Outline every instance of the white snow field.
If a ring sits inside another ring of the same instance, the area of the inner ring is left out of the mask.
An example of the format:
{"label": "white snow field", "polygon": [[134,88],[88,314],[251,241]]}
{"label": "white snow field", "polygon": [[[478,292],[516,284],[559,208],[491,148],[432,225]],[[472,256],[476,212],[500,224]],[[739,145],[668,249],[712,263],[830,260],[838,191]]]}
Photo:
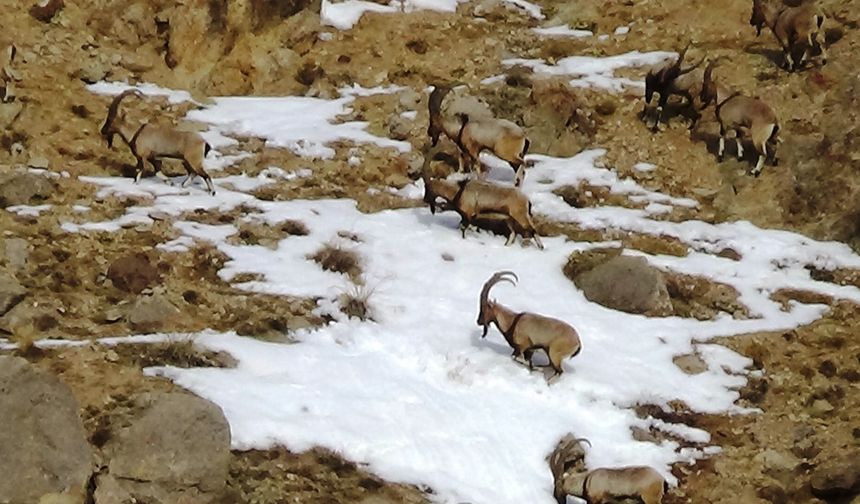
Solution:
{"label": "white snow field", "polygon": [[[769,296],[780,288],[802,289],[860,302],[860,290],[812,280],[806,266],[821,268],[860,267],[860,259],[844,244],[817,241],[785,231],[760,229],[745,221],[712,225],[701,221],[670,222],[659,218],[674,206],[695,207],[696,201],[651,191],[601,165],[602,150],[594,149],[566,159],[533,154],[524,187],[538,214],[592,228],[612,228],[676,237],[690,248],[687,257],[653,256],[632,250],[659,268],[707,277],[736,287],[752,318],[744,320],[725,315],[709,322],[676,317],[652,318],[615,311],[589,301],[561,272],[571,252],[604,245],[545,236],[543,252],[532,245],[504,247],[504,237],[471,230],[462,240],[454,213],[432,214],[424,207],[361,214],[352,200],[261,201],[244,191],[281,179],[308,175],[314,164],[293,174],[271,166],[256,178],[239,175],[216,178],[217,196],[209,196],[198,183],[185,190],[150,177],[135,185],[130,178],[91,177],[83,179],[100,186],[98,193],[144,197],[113,222],[87,222],[85,213],[62,225],[67,232],[106,232],[200,209],[221,213],[242,205],[259,210],[240,219],[276,225],[288,219],[304,222],[310,234],[284,238],[275,249],[226,243],[240,224],[208,225],[179,220],[173,224],[179,238],[158,246],[166,251],[184,251],[199,241],[210,242],[231,258],[219,273],[227,282],[240,273],[257,273],[262,279],[238,285],[248,291],[319,298],[318,310],[334,317],[332,324],[291,334],[297,343],[274,343],[210,331],[172,337],[192,338],[203,348],[230,353],[239,363],[234,369],[155,367],[146,372],[165,377],[220,406],[229,420],[234,449],[265,449],[279,444],[298,451],[324,445],[387,479],[431,487],[433,501],[449,503],[552,503],[552,478],[544,458],[567,431],[593,442],[586,461],[590,467],[649,463],[673,481],[670,464],[691,461],[719,450],[704,431],[635,416],[632,406],[681,400],[696,412],[750,412],[735,404],[752,361],[713,342],[714,337],[767,330],[784,330],[815,321],[825,313],[826,306],[791,303],[787,311]],[[330,101],[289,98],[255,99],[219,98],[213,106],[191,113],[196,120],[210,121],[213,133],[257,135],[311,157],[334,155],[330,142],[346,139],[401,150],[400,143],[367,136],[360,124],[347,127],[332,123],[348,103],[345,98]],[[484,340],[476,323],[479,292],[484,281],[501,269],[519,274],[520,285],[498,284],[491,295],[517,310],[530,310],[566,320],[578,329],[584,346],[581,354],[565,362],[565,375],[549,386],[541,373],[512,362],[508,345],[494,327]],[[648,206],[641,210],[615,207],[571,208],[553,190],[582,180]],[[344,275],[325,271],[306,257],[327,243],[356,251],[362,260],[364,286],[357,287]],[[373,321],[351,320],[338,311],[338,295],[353,291],[368,293]],[[677,440],[655,444],[633,440],[631,427],[660,429],[697,446],[682,448]],[[688,376],[672,363],[673,356],[695,352],[709,365],[706,372]],[[493,178],[509,184],[513,171],[490,157]],[[395,191],[406,198],[420,198],[423,188],[420,181]],[[742,256],[736,261],[715,255],[729,246]],[[359,241],[341,237],[342,230],[356,235]]]}
{"label": "white snow field", "polygon": [[[361,18],[365,12],[386,13],[411,12],[423,10],[428,10],[446,12],[455,12],[459,3],[464,0],[389,0],[388,4],[377,3],[364,0],[349,0],[334,2],[327,0],[322,0],[321,9],[321,24],[341,30],[351,29]],[[521,10],[531,17],[537,19],[544,19],[540,6],[523,0],[501,0]]]}

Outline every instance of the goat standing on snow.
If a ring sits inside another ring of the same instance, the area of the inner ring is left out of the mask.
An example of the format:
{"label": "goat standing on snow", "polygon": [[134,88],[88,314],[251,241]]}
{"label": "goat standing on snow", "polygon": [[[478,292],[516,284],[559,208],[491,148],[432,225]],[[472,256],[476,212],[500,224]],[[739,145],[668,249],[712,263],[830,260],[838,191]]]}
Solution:
{"label": "goat standing on snow", "polygon": [[201,135],[195,132],[183,131],[171,127],[146,123],[134,129],[119,112],[119,107],[123,99],[129,95],[144,96],[137,90],[126,90],[114,98],[109,107],[107,116],[100,133],[105,139],[109,148],[112,146],[114,136],[119,135],[127,144],[137,160],[135,182],[138,182],[145,168],[144,160],[149,161],[160,178],[167,180],[161,169],[161,158],[181,159],[188,175],[182,184],[183,187],[197,175],[203,178],[211,195],[215,195],[215,191],[211,178],[205,170],[203,164],[206,155],[211,148]]}
{"label": "goat standing on snow", "polygon": [[544,349],[555,373],[547,380],[551,382],[563,373],[562,360],[578,355],[582,348],[578,332],[567,323],[560,320],[529,312],[516,312],[488,298],[491,288],[500,281],[507,281],[514,285],[518,277],[512,271],[502,271],[494,274],[483,286],[480,294],[477,324],[483,327],[482,338],[486,337],[490,323],[495,324],[513,350],[512,358],[528,364],[530,369],[534,367],[531,358],[535,349]]}

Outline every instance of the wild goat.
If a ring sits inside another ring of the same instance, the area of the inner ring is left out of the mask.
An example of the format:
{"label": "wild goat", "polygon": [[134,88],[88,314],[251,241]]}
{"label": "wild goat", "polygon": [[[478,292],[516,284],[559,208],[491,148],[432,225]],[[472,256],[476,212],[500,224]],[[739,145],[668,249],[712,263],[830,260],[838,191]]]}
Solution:
{"label": "wild goat", "polygon": [[[651,129],[656,132],[663,117],[663,112],[670,96],[677,95],[687,98],[688,103],[697,115],[695,103],[699,96],[703,78],[703,71],[699,68],[703,61],[684,69],[681,68],[689,45],[679,53],[678,58],[673,62],[669,62],[657,70],[650,70],[645,77],[645,96],[646,104],[641,115],[647,120],[648,112],[655,92],[659,94],[658,104]],[[696,123],[697,116],[692,123]]]}
{"label": "wild goat", "polygon": [[[825,16],[816,12],[815,6],[811,3],[804,3],[795,7],[784,7],[778,10],[767,4],[762,0],[753,0],[753,8],[749,23],[756,28],[757,36],[761,34],[762,26],[768,26],[782,48],[785,66],[790,72],[798,69],[803,63],[809,51],[816,48],[821,52],[822,64],[827,64],[827,55],[821,31]],[[795,55],[799,47],[803,50],[795,61]]]}
{"label": "wild goat", "polygon": [[706,70],[701,99],[705,106],[712,102],[716,103],[716,116],[720,126],[720,135],[718,157],[722,162],[725,149],[725,139],[729,131],[734,131],[737,151],[738,160],[743,158],[743,148],[741,135],[749,136],[759,156],[752,173],[756,177],[760,175],[765,160],[769,159],[773,165],[777,165],[776,151],[777,145],[780,141],[778,134],[780,128],[775,114],[771,108],[760,99],[743,96],[739,93],[733,93],[722,101],[718,101],[719,91],[712,77],[712,65]]}
{"label": "wild goat", "polygon": [[[643,504],[661,504],[664,495],[668,490],[668,484],[659,472],[648,466],[629,466],[617,468],[599,468],[586,472],[571,474],[565,474],[566,490],[583,499],[589,504],[601,504],[613,502],[620,498],[635,498],[641,500]],[[563,504],[566,498],[566,493],[557,497],[558,503]]]}
{"label": "wild goat", "polygon": [[582,348],[579,336],[576,330],[568,324],[560,320],[529,312],[516,312],[488,298],[491,289],[497,282],[506,281],[514,285],[518,278],[512,271],[502,271],[494,274],[483,286],[480,294],[477,324],[483,327],[482,338],[486,337],[490,324],[494,323],[510,346],[514,349],[512,357],[518,361],[528,363],[530,369],[533,369],[532,355],[535,349],[544,349],[555,373],[547,381],[552,381],[563,373],[562,360],[578,355]]}
{"label": "wild goat", "polygon": [[515,172],[515,186],[520,186],[525,178],[524,168],[525,164],[524,157],[528,150],[530,142],[522,128],[509,120],[487,117],[471,117],[465,113],[456,114],[460,120],[456,123],[446,120],[442,114],[442,102],[446,95],[451,91],[451,87],[436,85],[428,98],[429,117],[428,135],[431,139],[431,146],[436,146],[442,132],[459,147],[459,168],[461,172],[466,164],[471,170],[477,161],[480,165],[479,154],[485,150],[490,150],[498,157],[508,162]]}
{"label": "wild goat", "polygon": [[543,249],[543,245],[535,229],[531,216],[531,204],[527,196],[516,188],[475,180],[463,180],[455,182],[442,179],[431,179],[425,172],[423,176],[425,188],[424,200],[430,207],[431,213],[435,214],[437,198],[442,198],[444,202],[443,210],[455,210],[461,217],[460,227],[464,238],[467,229],[479,218],[500,217],[504,220],[508,230],[507,246],[513,243],[517,235],[527,238],[533,238],[538,248]]}
{"label": "wild goat", "polygon": [[145,168],[144,160],[149,161],[158,177],[167,180],[161,169],[161,158],[181,159],[188,175],[182,183],[182,188],[197,175],[203,178],[211,195],[215,195],[215,191],[211,178],[204,169],[203,162],[211,147],[198,133],[183,131],[167,126],[145,123],[135,129],[125,121],[124,115],[119,114],[119,107],[123,99],[129,95],[144,96],[137,90],[126,90],[114,98],[109,107],[106,119],[100,133],[105,139],[109,148],[112,147],[114,135],[119,135],[127,144],[137,160],[135,182],[139,181]]}

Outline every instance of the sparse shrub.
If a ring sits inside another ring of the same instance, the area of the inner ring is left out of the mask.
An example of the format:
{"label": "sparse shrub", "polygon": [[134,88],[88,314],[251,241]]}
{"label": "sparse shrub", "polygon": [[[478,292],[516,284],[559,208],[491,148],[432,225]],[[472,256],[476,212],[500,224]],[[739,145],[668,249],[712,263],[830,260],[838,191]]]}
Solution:
{"label": "sparse shrub", "polygon": [[282,232],[292,236],[304,236],[308,235],[310,231],[304,223],[300,221],[294,220],[287,220],[282,223],[280,228]]}
{"label": "sparse shrub", "polygon": [[324,270],[329,271],[346,274],[355,282],[359,282],[362,272],[358,255],[354,252],[350,250],[346,250],[331,244],[327,244],[308,257],[308,258],[318,263]]}
{"label": "sparse shrub", "polygon": [[340,296],[339,300],[341,308],[341,312],[351,318],[357,318],[362,321],[373,320],[372,313],[369,302],[373,292],[372,290],[362,286],[355,286],[354,288]]}

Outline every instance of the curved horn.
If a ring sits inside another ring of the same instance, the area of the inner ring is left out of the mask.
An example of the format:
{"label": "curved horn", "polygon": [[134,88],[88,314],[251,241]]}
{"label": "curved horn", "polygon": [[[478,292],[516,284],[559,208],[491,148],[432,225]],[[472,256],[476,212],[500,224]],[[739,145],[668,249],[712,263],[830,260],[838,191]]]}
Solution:
{"label": "curved horn", "polygon": [[[480,294],[479,303],[478,325],[483,325],[484,327],[482,337],[486,336],[490,321],[489,320],[485,320],[489,302],[489,293],[492,287],[497,283],[504,281],[510,282],[512,285],[516,285],[516,281],[518,281],[517,275],[511,271],[501,271],[495,273],[483,286]],[[513,280],[509,277],[513,276]]]}
{"label": "curved horn", "polygon": [[[514,272],[510,271],[501,271],[496,273],[483,285],[480,296],[482,304],[483,305],[487,302],[490,290],[496,284],[502,281],[506,281],[515,286],[518,278]],[[513,280],[509,277],[512,276]]]}
{"label": "curved horn", "polygon": [[592,446],[592,443],[586,438],[575,438],[574,441],[577,442],[584,442],[588,444],[589,448],[593,447]]}
{"label": "curved horn", "polygon": [[114,97],[109,107],[106,120],[101,130],[102,135],[108,134],[117,115],[120,104],[124,98],[131,95],[135,95],[139,97],[143,96],[139,90],[135,89],[128,89]]}

